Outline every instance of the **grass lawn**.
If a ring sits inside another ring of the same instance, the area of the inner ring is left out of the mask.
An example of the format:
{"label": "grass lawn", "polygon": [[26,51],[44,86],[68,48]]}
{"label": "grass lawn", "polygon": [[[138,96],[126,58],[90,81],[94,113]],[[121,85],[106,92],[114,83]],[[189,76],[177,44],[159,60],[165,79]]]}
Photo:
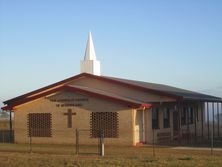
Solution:
{"label": "grass lawn", "polygon": [[174,167],[178,167],[182,166],[187,167],[195,166],[200,167],[200,166],[207,167],[213,167],[222,166],[222,151],[214,151],[214,155],[212,157],[210,151],[202,150],[184,150],[172,149],[169,147],[159,147],[155,149],[155,157],[153,157],[153,152],[152,147],[123,147],[105,146],[105,157],[100,157],[95,154],[90,154],[97,151],[97,147],[88,147],[90,146],[81,147],[80,150],[81,154],[75,156],[75,147],[72,145],[33,145],[33,152],[29,154],[29,145],[15,144],[0,144],[0,167],[52,167],[50,166],[59,167],[90,166],[94,167],[97,166],[147,166],[155,167],[153,166],[168,167],[166,166]]}

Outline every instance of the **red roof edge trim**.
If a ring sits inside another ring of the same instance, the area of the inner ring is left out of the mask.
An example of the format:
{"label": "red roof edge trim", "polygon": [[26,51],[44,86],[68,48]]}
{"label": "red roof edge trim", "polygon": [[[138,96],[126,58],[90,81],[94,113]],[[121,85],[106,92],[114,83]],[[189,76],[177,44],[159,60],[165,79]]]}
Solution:
{"label": "red roof edge trim", "polygon": [[145,103],[140,106],[143,108],[149,108],[153,106],[152,104],[145,104]]}
{"label": "red roof edge trim", "polygon": [[8,100],[3,102],[4,104],[13,103],[16,101],[31,95],[34,94],[38,93],[42,91],[44,91],[51,88],[59,85],[64,84],[73,80],[81,77],[86,75],[86,73],[81,73],[83,74],[79,74],[77,75],[63,80],[47,86],[45,87],[43,87],[39,89],[33,91],[22,95]]}
{"label": "red roof edge trim", "polygon": [[7,105],[8,106],[3,106],[1,109],[5,111],[9,110],[13,110],[13,107],[11,107]]}
{"label": "red roof edge trim", "polygon": [[11,107],[12,105],[12,107],[20,105],[26,103],[30,101],[32,101],[45,96],[61,90],[63,87],[63,86],[56,88],[43,93],[37,95],[29,98],[25,98],[10,104]]}

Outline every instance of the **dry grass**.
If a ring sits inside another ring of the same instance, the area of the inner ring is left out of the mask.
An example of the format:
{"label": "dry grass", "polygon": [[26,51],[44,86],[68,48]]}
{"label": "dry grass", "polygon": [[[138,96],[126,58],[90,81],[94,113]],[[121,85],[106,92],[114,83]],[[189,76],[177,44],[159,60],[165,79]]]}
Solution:
{"label": "dry grass", "polygon": [[60,167],[89,166],[135,166],[168,167],[176,167],[180,166],[189,167],[196,166],[200,167],[202,166],[213,167],[222,166],[222,151],[215,151],[213,156],[210,155],[210,151],[186,150],[178,150],[165,147],[160,147],[155,149],[155,155],[157,156],[153,157],[153,152],[152,147],[117,147],[105,146],[105,157],[100,157],[95,154],[89,154],[97,151],[97,147],[88,147],[90,146],[81,147],[80,151],[83,153],[79,155],[75,155],[75,147],[72,145],[33,145],[33,153],[29,153],[29,145],[13,144],[0,144],[0,167],[43,167]]}

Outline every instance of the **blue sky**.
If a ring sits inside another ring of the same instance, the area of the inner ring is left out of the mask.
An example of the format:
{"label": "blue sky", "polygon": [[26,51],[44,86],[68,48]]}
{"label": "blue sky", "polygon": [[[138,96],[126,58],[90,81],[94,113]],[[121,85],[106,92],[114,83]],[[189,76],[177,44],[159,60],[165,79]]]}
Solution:
{"label": "blue sky", "polygon": [[97,58],[101,61],[102,71],[103,75],[139,80],[150,82],[166,84],[186,89],[197,91],[222,97],[222,1],[218,0],[142,0],[135,1],[103,0],[64,0],[18,0],[0,0],[0,69],[1,73],[0,82],[0,101],[3,101],[78,74],[80,70],[80,60],[83,59],[88,33],[90,30],[92,32]]}

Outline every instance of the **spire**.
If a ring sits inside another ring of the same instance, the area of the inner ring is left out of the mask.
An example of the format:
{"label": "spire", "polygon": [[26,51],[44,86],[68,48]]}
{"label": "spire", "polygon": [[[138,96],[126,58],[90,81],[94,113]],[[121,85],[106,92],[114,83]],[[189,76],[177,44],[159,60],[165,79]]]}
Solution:
{"label": "spire", "polygon": [[91,32],[89,32],[87,43],[85,53],[84,60],[96,60],[96,56],[93,42]]}
{"label": "spire", "polygon": [[89,32],[86,48],[85,53],[84,59],[85,60],[81,61],[81,73],[87,73],[95,75],[100,75],[100,63],[96,58],[95,50],[94,48],[91,32]]}

